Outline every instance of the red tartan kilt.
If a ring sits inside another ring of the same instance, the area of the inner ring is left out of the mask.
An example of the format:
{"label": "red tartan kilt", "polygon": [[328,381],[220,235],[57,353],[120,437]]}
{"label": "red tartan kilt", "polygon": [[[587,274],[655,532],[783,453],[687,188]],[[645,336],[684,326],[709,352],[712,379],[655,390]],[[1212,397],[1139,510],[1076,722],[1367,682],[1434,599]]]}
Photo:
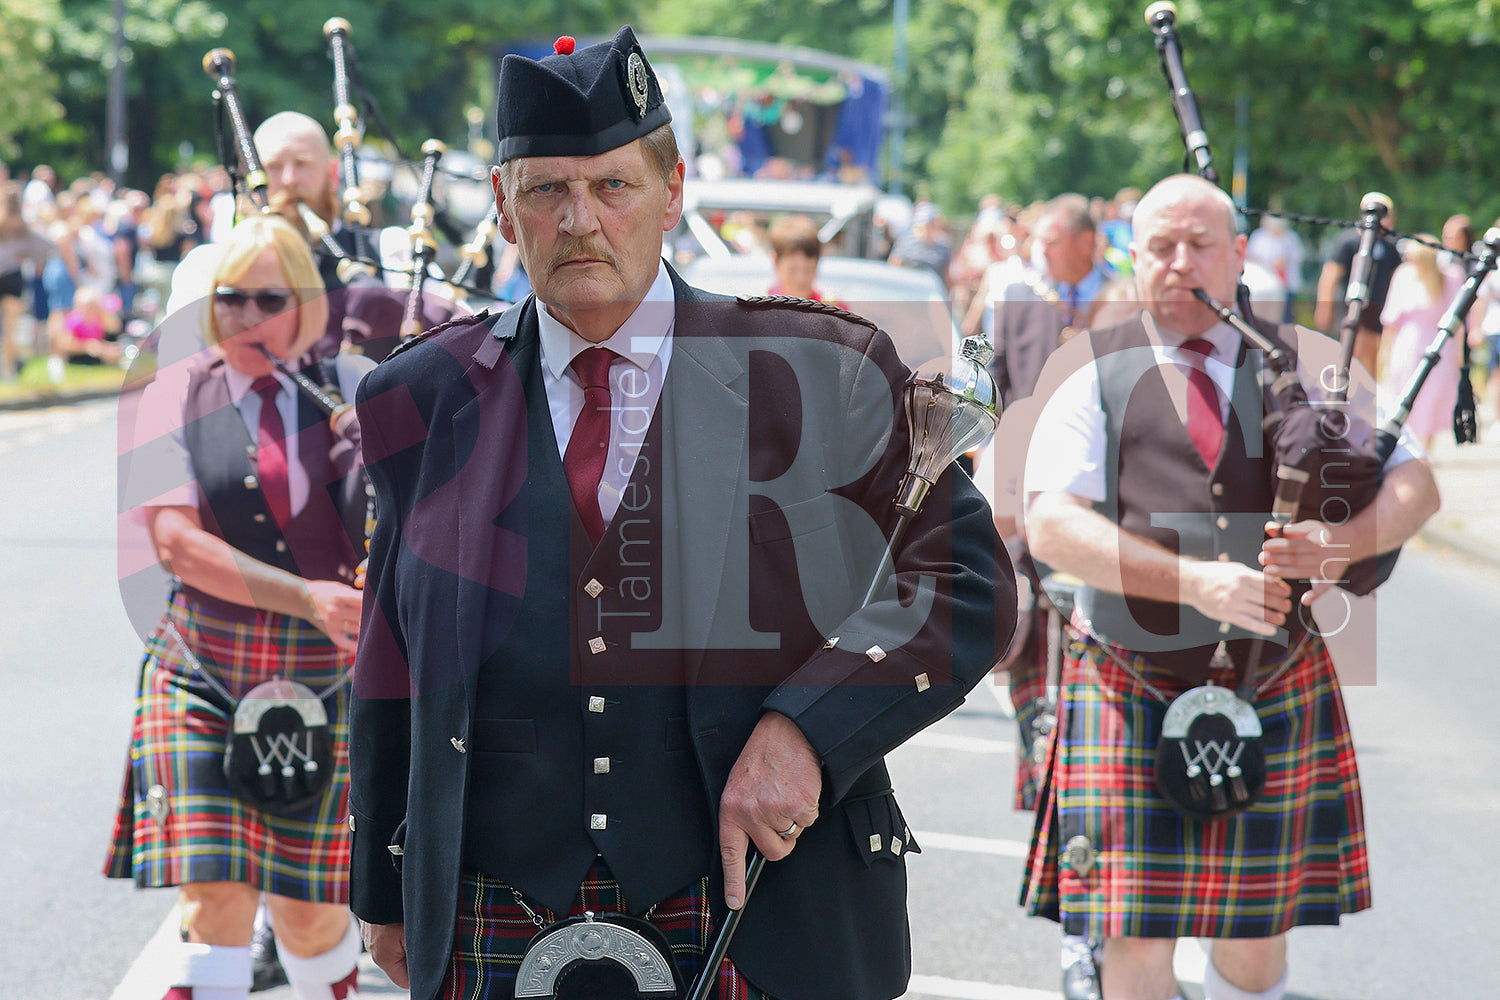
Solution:
{"label": "red tartan kilt", "polygon": [[[132,728],[130,752],[105,875],[132,879],[143,889],[211,881],[241,882],[278,895],[311,902],[348,903],[349,832],[347,826],[347,688],[324,700],[337,753],[333,777],[321,800],[300,816],[278,817],[262,813],[232,796],[222,769],[229,728],[229,704],[194,669],[171,634],[160,627],[147,643]],[[314,625],[290,616],[264,612],[239,621],[215,617],[179,592],[167,612],[200,661],[235,698],[280,673],[322,694],[344,674],[350,663]],[[162,787],[166,809],[153,812],[148,794],[153,785]]]}
{"label": "red tartan kilt", "polygon": [[[479,873],[465,871],[460,888],[454,947],[446,975],[438,994],[439,1000],[508,1000],[513,997],[516,973],[530,940],[541,930],[504,883]],[[645,916],[666,937],[686,990],[691,988],[714,935],[706,878],[685,889],[681,894],[652,906]],[[587,910],[597,913],[624,913],[626,903],[604,860],[599,857],[586,875],[569,914],[559,915],[530,902],[531,909],[547,926],[564,916],[579,916]],[[714,1000],[774,1000],[745,979],[727,956],[718,968],[710,998]]]}
{"label": "red tartan kilt", "polygon": [[[1157,793],[1153,760],[1166,706],[1151,696],[1092,639],[1074,644],[1065,663],[1057,739],[1048,760],[1020,902],[1032,913],[1060,921],[1066,933],[1099,937],[1270,937],[1299,925],[1339,923],[1340,916],[1370,907],[1370,884],[1358,774],[1347,719],[1332,661],[1320,639],[1312,638],[1299,659],[1255,699],[1269,777],[1260,799],[1243,815],[1206,821],[1184,819]],[[1126,651],[1115,650],[1170,700],[1187,688],[1173,675]],[[1080,874],[1065,858],[1070,838],[1087,836],[1096,857],[1092,870]],[[1235,678],[1227,672],[1211,679],[1232,688]]]}

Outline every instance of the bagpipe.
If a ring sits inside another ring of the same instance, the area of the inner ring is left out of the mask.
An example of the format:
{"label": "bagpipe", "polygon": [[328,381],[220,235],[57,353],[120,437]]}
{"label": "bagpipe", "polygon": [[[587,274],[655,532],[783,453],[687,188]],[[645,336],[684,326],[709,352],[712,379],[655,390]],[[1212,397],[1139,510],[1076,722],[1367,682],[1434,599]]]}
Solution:
{"label": "bagpipe", "polygon": [[[399,329],[404,340],[418,335],[423,327],[423,299],[428,280],[440,283],[446,296],[463,305],[471,297],[497,302],[485,283],[470,282],[470,278],[487,267],[490,246],[497,229],[494,205],[476,227],[471,239],[461,243],[460,228],[436,198],[436,180],[440,173],[476,183],[483,179],[465,171],[444,171],[440,164],[448,147],[435,137],[423,142],[417,191],[410,210],[410,224],[405,230],[411,259],[406,302]],[[349,21],[335,16],[323,25],[334,70],[335,117],[339,125],[334,140],[341,158],[346,225],[369,225],[368,198],[359,185],[357,151],[364,134],[363,123],[353,101],[353,89],[359,85]],[[445,277],[437,266],[439,234],[459,248],[461,263],[452,276]],[[413,161],[399,154],[399,146],[384,127],[372,98],[360,88],[370,119],[379,124],[402,164],[413,165]]]}
{"label": "bagpipe", "polygon": [[[215,134],[221,160],[238,194],[239,162],[243,162],[245,183],[249,198],[262,213],[274,212],[268,193],[268,179],[240,104],[238,90],[234,77],[235,59],[233,52],[226,48],[214,48],[203,59],[203,70],[216,82],[213,94],[218,112]],[[338,258],[341,278],[346,281],[361,265],[334,239],[326,222],[306,203],[299,199],[294,202],[298,217],[319,250]],[[238,157],[229,155],[222,127],[223,118],[227,115]]]}
{"label": "bagpipe", "polygon": [[[1461,328],[1487,274],[1495,269],[1500,230],[1487,233],[1483,253],[1468,259],[1468,278],[1447,308],[1436,336],[1387,419],[1363,443],[1350,441],[1346,403],[1352,378],[1354,343],[1359,314],[1370,302],[1374,243],[1386,230],[1382,222],[1393,211],[1390,198],[1374,191],[1361,198],[1360,239],[1345,292],[1346,315],[1341,325],[1339,365],[1323,379],[1331,397],[1325,405],[1311,404],[1297,375],[1295,347],[1281,342],[1272,326],[1257,324],[1242,284],[1236,301],[1239,314],[1197,289],[1194,293],[1225,322],[1234,327],[1250,346],[1263,351],[1266,367],[1261,379],[1267,403],[1265,431],[1278,472],[1278,518],[1325,520],[1338,499],[1347,498],[1342,520],[1366,507],[1378,491],[1379,472],[1394,453],[1405,422],[1446,341]],[[1148,6],[1145,17],[1156,37],[1186,147],[1205,179],[1216,182],[1208,139],[1183,67],[1180,41],[1175,31],[1176,7],[1168,0]],[[1475,440],[1473,396],[1461,392],[1455,413],[1455,434],[1459,444]],[[1292,486],[1320,455],[1345,455],[1351,466],[1339,474],[1309,475],[1299,495]]]}
{"label": "bagpipe", "polygon": [[[291,379],[301,393],[328,418],[333,440],[329,458],[340,479],[346,483],[339,505],[352,538],[363,536],[367,552],[375,521],[373,488],[363,473],[359,453],[359,429],[352,405],[343,399],[334,363],[291,366],[261,346],[261,350],[275,367]],[[246,192],[251,201],[262,214],[276,214],[267,192],[269,182],[241,107],[233,72],[235,63],[232,51],[218,47],[204,56],[203,69],[215,82],[214,98],[222,116],[227,116],[239,158],[225,155],[221,129],[215,132],[221,140],[221,159],[233,180],[238,177],[238,163],[244,163]],[[296,210],[315,246],[338,258],[341,279],[371,273],[334,240],[327,224],[306,203],[295,199]],[[316,380],[308,375],[308,370],[321,376]]]}
{"label": "bagpipe", "polygon": [[[477,170],[446,170],[438,165],[445,147],[435,138],[423,144],[423,161],[415,162],[404,156],[383,123],[373,100],[360,85],[350,23],[336,16],[323,24],[332,69],[335,131],[333,141],[339,164],[340,224],[359,235],[352,250],[335,239],[328,222],[300,200],[295,208],[317,254],[336,258],[338,279],[347,284],[365,275],[403,276],[407,300],[396,315],[403,340],[417,334],[425,326],[445,318],[444,310],[422,309],[431,281],[442,296],[463,307],[472,299],[487,303],[499,300],[487,287],[491,269],[489,249],[498,227],[493,206],[466,240],[461,226],[438,200],[435,179],[439,173],[472,185],[489,185]],[[411,262],[382,259],[380,232],[371,230],[373,198],[368,184],[361,182],[361,153],[368,120],[379,124],[388,145],[397,152],[391,165],[415,168],[420,178],[405,234]],[[215,80],[216,134],[219,155],[238,196],[242,179],[248,196],[260,211],[270,211],[266,178],[234,84],[234,53],[222,48],[205,55],[204,70]],[[438,265],[440,237],[455,248],[461,262],[452,277],[445,277]],[[358,105],[362,103],[368,114],[362,117]]]}
{"label": "bagpipe", "polygon": [[[1500,230],[1490,230],[1478,259],[1470,259],[1467,280],[1449,305],[1433,341],[1388,418],[1358,434],[1347,404],[1359,318],[1370,302],[1374,247],[1393,208],[1388,197],[1373,191],[1361,200],[1360,245],[1351,265],[1340,332],[1340,361],[1319,378],[1329,398],[1312,401],[1300,376],[1295,344],[1284,343],[1276,325],[1256,321],[1243,283],[1237,294],[1238,313],[1197,288],[1193,293],[1261,354],[1260,379],[1264,407],[1263,430],[1275,473],[1275,496],[1271,518],[1280,527],[1302,519],[1342,525],[1376,500],[1386,464],[1394,454],[1413,403],[1439,359],[1444,343],[1460,329],[1500,251]],[[1238,813],[1254,802],[1265,779],[1264,759],[1258,744],[1261,728],[1252,706],[1264,641],[1258,638],[1251,644],[1237,687],[1231,690],[1209,684],[1184,693],[1168,705],[1156,759],[1157,789],[1180,812],[1197,820]],[[1203,178],[1218,184],[1208,138],[1183,66],[1174,4],[1164,0],[1148,6],[1145,19],[1154,34],[1188,158]],[[1338,583],[1353,594],[1367,594],[1390,576],[1400,549],[1351,563]],[[1472,390],[1461,394],[1455,412],[1455,434],[1459,443],[1476,440]],[[1309,581],[1292,581],[1294,607],[1310,587]],[[1467,385],[1467,353],[1461,386]]]}

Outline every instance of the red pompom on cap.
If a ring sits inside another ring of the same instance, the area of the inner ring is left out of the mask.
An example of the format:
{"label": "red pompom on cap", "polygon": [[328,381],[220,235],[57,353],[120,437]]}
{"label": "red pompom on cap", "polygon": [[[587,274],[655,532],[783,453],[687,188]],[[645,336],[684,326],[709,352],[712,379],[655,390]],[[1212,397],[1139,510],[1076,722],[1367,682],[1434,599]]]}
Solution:
{"label": "red pompom on cap", "polygon": [[576,44],[576,39],[572,36],[565,35],[558,37],[554,44],[554,50],[556,54],[563,55],[571,55],[574,51]]}

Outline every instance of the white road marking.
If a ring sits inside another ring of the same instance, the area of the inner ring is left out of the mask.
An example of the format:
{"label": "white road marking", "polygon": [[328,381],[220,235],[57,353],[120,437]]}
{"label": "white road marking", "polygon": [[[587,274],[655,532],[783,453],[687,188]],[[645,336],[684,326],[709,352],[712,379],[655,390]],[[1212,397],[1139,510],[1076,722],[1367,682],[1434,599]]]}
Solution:
{"label": "white road marking", "polygon": [[987,754],[1013,753],[1015,749],[1014,741],[999,740],[965,736],[925,730],[909,739],[905,745],[934,749]]}
{"label": "white road marking", "polygon": [[163,922],[135,960],[119,984],[110,996],[110,1000],[159,1000],[171,986],[176,984],[161,981],[166,977],[163,970],[168,966],[167,951],[180,941],[180,927],[181,919],[179,909],[175,904]]}
{"label": "white road marking", "polygon": [[1014,710],[1010,700],[1009,690],[1008,686],[997,683],[995,674],[992,672],[981,682],[981,686],[988,690],[995,700],[1004,715],[1008,718],[1014,718]]}
{"label": "white road marking", "polygon": [[1020,858],[1027,857],[1029,844],[1019,841],[996,838],[988,838],[917,830],[913,832],[913,836],[924,850],[930,848]]}
{"label": "white road marking", "polygon": [[951,979],[937,976],[913,975],[908,990],[903,1000],[992,1000],[1056,1000],[1058,992],[981,982]]}
{"label": "white road marking", "polygon": [[[108,1000],[158,1000],[171,984],[161,982],[167,950],[178,941],[179,913],[175,905]],[[1058,992],[986,982],[954,979],[941,976],[914,974],[902,1000],[1055,1000]],[[913,834],[924,849],[945,850],[1024,859],[1029,845],[1020,841],[918,830]],[[925,731],[912,738],[908,743],[928,749],[987,754],[1015,752],[1014,742],[952,735],[940,732]],[[1182,940],[1175,955],[1174,972],[1181,983],[1201,984],[1208,957],[1204,943],[1194,940]],[[1007,691],[988,678],[982,682],[1007,716],[1011,715]]]}

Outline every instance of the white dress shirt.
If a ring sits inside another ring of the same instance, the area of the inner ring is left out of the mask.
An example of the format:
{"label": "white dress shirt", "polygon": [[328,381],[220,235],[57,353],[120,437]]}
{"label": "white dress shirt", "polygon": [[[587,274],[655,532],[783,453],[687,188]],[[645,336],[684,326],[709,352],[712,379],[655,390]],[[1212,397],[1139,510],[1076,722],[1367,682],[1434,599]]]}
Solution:
{"label": "white dress shirt", "polygon": [[[1065,492],[1088,501],[1103,502],[1107,497],[1106,424],[1096,366],[1088,363],[1069,375],[1047,400],[1028,445],[1023,488],[1027,496],[1042,492]],[[1187,422],[1187,367],[1197,362],[1198,355],[1180,347],[1187,338],[1155,324],[1149,314],[1143,314],[1149,341],[1184,426]],[[1240,334],[1222,322],[1203,334],[1215,347],[1203,362],[1218,391],[1222,419],[1228,420]],[[1323,397],[1316,374],[1322,366],[1299,354],[1299,374],[1311,400]],[[1419,456],[1418,447],[1404,434],[1387,468]],[[1367,385],[1356,384],[1356,393],[1349,406],[1352,413],[1374,413]],[[1338,345],[1328,339],[1327,346],[1335,352]]]}
{"label": "white dress shirt", "polygon": [[612,414],[609,449],[599,488],[599,505],[606,527],[614,516],[658,404],[671,357],[675,310],[673,286],[663,262],[643,301],[614,334],[601,344],[590,343],[561,323],[539,304],[538,313],[543,380],[559,455],[565,454],[574,424],[583,406],[583,389],[569,366],[578,353],[593,346],[607,347],[619,356],[610,367]]}

